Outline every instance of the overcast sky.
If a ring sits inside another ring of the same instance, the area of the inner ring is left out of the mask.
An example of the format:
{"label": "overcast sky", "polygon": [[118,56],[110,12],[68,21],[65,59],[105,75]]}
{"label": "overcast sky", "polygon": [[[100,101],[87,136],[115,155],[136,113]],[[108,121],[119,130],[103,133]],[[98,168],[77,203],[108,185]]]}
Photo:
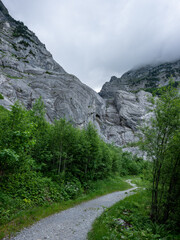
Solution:
{"label": "overcast sky", "polygon": [[120,77],[124,72],[133,68],[144,64],[161,62],[175,60],[180,57],[180,0],[2,0],[12,16],[17,20],[23,21],[28,28],[33,31],[46,46],[48,50],[52,53],[54,58],[66,71],[75,75],[84,83],[98,91],[106,81],[109,81],[111,76],[115,76]]}

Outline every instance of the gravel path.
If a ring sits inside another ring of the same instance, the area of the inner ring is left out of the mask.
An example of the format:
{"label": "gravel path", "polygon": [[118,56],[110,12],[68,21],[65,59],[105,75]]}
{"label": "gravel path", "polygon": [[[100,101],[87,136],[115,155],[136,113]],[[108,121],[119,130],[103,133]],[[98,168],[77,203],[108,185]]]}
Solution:
{"label": "gravel path", "polygon": [[[74,207],[61,212],[41,220],[29,228],[26,228],[15,237],[10,240],[43,240],[47,239],[54,240],[85,240],[88,232],[90,231],[93,221],[99,216],[100,216],[104,209],[111,206],[120,200],[124,199],[127,196],[133,194],[132,190],[136,189],[136,185],[132,184],[133,188],[123,191],[115,192],[95,199],[81,204]],[[127,181],[130,183],[130,180]]]}

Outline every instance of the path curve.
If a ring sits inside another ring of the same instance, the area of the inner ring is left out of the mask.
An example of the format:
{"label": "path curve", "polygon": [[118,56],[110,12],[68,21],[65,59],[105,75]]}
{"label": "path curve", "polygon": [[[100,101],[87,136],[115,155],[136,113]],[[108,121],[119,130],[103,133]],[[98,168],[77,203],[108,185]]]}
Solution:
{"label": "path curve", "polygon": [[124,191],[120,191],[109,194],[103,196],[87,202],[82,203],[74,207],[53,215],[41,220],[35,224],[30,227],[25,229],[19,233],[16,237],[11,238],[11,240],[43,240],[47,239],[52,240],[86,240],[87,234],[91,229],[92,224],[97,217],[101,215],[105,208],[109,207],[128,196],[134,194],[133,190],[137,188],[135,185],[130,183],[130,179],[126,181],[134,187]]}

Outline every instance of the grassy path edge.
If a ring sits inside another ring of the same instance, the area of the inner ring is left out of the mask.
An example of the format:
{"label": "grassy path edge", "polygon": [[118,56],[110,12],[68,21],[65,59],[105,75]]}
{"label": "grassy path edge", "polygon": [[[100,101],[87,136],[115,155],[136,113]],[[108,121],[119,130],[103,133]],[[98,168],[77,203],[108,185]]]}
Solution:
{"label": "grassy path edge", "polygon": [[70,200],[62,202],[56,203],[54,203],[50,205],[46,205],[38,207],[34,207],[25,211],[22,211],[17,214],[16,218],[9,222],[0,226],[0,239],[8,239],[8,238],[13,236],[24,228],[29,227],[38,221],[53,214],[63,211],[67,209],[75,206],[83,202],[85,202],[96,198],[113,192],[126,190],[132,188],[132,184],[131,186],[127,181],[127,177],[123,178],[119,178],[110,179],[105,181],[101,181],[97,184],[97,188],[95,191],[88,193],[90,194],[83,195],[78,198],[74,200]]}
{"label": "grassy path edge", "polygon": [[170,232],[166,224],[159,224],[151,222],[150,217],[151,193],[148,189],[148,182],[144,181],[140,179],[133,179],[133,182],[137,184],[139,187],[136,191],[136,193],[123,199],[116,203],[101,214],[94,222],[91,229],[88,234],[88,240],[97,240],[101,239],[106,240],[115,240],[120,239],[127,240],[152,239],[176,240],[180,239],[180,233],[174,230]]}

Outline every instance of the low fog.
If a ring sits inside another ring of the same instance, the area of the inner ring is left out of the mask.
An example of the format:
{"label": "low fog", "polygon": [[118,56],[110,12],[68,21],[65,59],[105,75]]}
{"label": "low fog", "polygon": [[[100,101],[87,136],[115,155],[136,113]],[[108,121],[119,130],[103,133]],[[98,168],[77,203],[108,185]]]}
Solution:
{"label": "low fog", "polygon": [[111,0],[113,1],[105,0],[75,0],[33,0],[29,1],[19,0],[2,0],[12,16],[17,20],[23,21],[39,38],[45,44],[47,49],[52,53],[54,58],[66,71],[75,75],[84,83],[98,91],[107,80],[108,82],[113,74],[119,77],[126,71],[142,65],[177,60],[180,56],[180,0]]}

